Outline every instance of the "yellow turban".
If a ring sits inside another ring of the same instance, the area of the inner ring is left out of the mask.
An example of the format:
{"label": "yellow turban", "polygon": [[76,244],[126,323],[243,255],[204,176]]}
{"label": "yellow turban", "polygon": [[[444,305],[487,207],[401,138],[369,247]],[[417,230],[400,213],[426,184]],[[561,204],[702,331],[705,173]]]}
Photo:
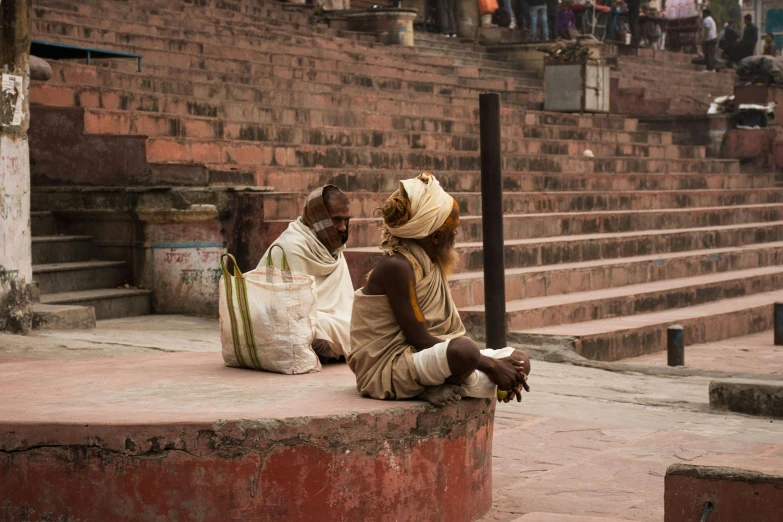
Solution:
{"label": "yellow turban", "polygon": [[429,173],[424,172],[415,178],[400,181],[400,189],[397,191],[406,194],[410,204],[409,219],[402,225],[395,227],[385,225],[390,234],[398,238],[417,239],[425,238],[441,228],[452,212],[454,204],[454,200],[440,185],[437,179]]}

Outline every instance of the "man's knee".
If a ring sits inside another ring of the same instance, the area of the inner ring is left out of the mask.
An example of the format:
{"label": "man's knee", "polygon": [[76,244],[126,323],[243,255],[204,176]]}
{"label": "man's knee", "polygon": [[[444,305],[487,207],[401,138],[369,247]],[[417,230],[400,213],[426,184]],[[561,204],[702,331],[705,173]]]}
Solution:
{"label": "man's knee", "polygon": [[474,341],[468,337],[463,336],[450,340],[447,351],[447,358],[452,375],[458,376],[467,374],[473,371],[478,367],[481,356],[480,350]]}

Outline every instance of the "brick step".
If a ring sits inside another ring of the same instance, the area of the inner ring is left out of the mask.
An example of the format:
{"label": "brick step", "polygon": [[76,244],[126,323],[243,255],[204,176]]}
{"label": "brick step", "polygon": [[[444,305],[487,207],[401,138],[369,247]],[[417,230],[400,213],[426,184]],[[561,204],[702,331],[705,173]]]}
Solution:
{"label": "brick step", "polygon": [[45,211],[30,211],[31,225],[31,232],[32,236],[48,236],[55,235],[55,227],[54,218],[51,212]]}
{"label": "brick step", "polygon": [[[182,28],[182,14],[172,18],[164,25],[155,24],[160,20],[147,18],[144,11],[136,12],[122,19],[112,18],[112,11],[107,11],[98,16],[87,17],[72,12],[46,8],[37,8],[33,20],[34,30],[43,35],[99,42],[104,45],[119,45],[152,50],[151,56],[145,53],[145,58],[155,64],[156,50],[168,50],[172,52],[196,56],[200,55],[233,59],[242,58],[243,53],[248,60],[262,57],[260,53],[272,52],[282,57],[288,56],[309,57],[325,60],[336,60],[356,64],[357,60],[366,67],[379,66],[402,69],[400,62],[393,59],[393,55],[386,50],[364,45],[355,46],[361,54],[360,58],[346,48],[344,41],[319,34],[308,24],[303,32],[266,25],[255,26],[217,23],[213,20],[194,21],[188,29]],[[412,49],[401,47],[397,52],[398,57],[404,59],[408,68],[424,74],[456,72],[453,58],[430,59],[427,63],[418,63],[419,55]],[[318,45],[318,52],[314,52],[313,45]]]}
{"label": "brick step", "polygon": [[122,261],[96,261],[92,261],[33,265],[33,279],[38,282],[40,293],[45,294],[67,292],[105,288],[115,288],[130,282],[127,264]]}
{"label": "brick step", "polygon": [[[783,221],[669,230],[634,231],[608,234],[575,235],[543,238],[506,240],[504,246],[504,260],[506,268],[521,268],[533,266],[583,262],[601,259],[610,259],[714,248],[724,248],[779,241],[783,240]],[[377,247],[352,247],[345,250],[345,256],[351,266],[352,274],[365,274],[373,268],[382,254]],[[483,247],[481,242],[459,242],[455,247],[460,255],[457,271],[477,271],[483,268]]]}
{"label": "brick step", "polygon": [[267,20],[272,19],[279,23],[296,24],[311,24],[312,12],[293,5],[275,2],[251,3],[224,1],[217,2],[203,0],[196,4],[184,1],[170,1],[158,2],[147,0],[140,2],[129,3],[121,0],[84,0],[76,4],[67,0],[36,0],[35,7],[43,5],[76,12],[87,15],[98,15],[105,11],[115,11],[128,14],[141,12],[154,13],[166,9],[173,14],[180,13],[190,15],[183,18],[183,22],[202,15],[217,18],[231,19],[235,18],[243,20],[252,19]]}
{"label": "brick step", "polygon": [[[416,111],[426,104],[413,104],[401,101],[376,99],[363,105],[368,109],[358,112],[334,108],[344,102],[331,105],[325,102],[325,109],[306,108],[294,101],[299,96],[310,105],[317,106],[316,99],[312,94],[300,93],[286,94],[286,98],[293,100],[290,105],[278,104],[267,104],[239,101],[222,101],[206,102],[196,97],[175,94],[143,93],[89,86],[68,86],[34,84],[31,93],[31,103],[53,107],[116,110],[131,110],[150,115],[158,115],[162,112],[184,116],[205,116],[233,121],[250,121],[262,124],[321,126],[374,130],[404,130],[420,132],[441,132],[474,135],[478,133],[479,124],[473,117],[471,106],[452,106],[434,103],[426,113]],[[513,120],[523,118],[512,113],[504,119],[504,134],[509,138],[521,136],[523,127]],[[647,141],[666,141],[663,134],[653,131]],[[350,97],[346,95],[344,99],[347,104]],[[432,116],[434,113],[448,116]]]}
{"label": "brick step", "polygon": [[[504,214],[504,238],[509,239],[518,239],[600,233],[611,233],[657,229],[664,230],[775,221],[783,221],[783,204],[760,205],[632,211],[582,212],[531,214]],[[381,243],[380,225],[383,221],[379,218],[354,218],[351,222],[351,246],[373,246]],[[483,241],[481,215],[463,215],[460,219],[460,240],[466,242]],[[265,222],[270,226],[275,226],[282,233],[290,220]]]}
{"label": "brick step", "polygon": [[[783,262],[783,241],[743,246],[609,259],[522,268],[506,268],[505,273],[505,296],[508,301],[570,294],[576,292],[589,292],[680,278],[697,277],[702,275],[766,267],[779,267]],[[484,278],[483,269],[478,271],[457,273],[450,276],[450,285],[453,298],[458,307],[484,305]]]}
{"label": "brick step", "polygon": [[94,246],[92,236],[76,235],[52,235],[50,236],[36,236],[32,237],[32,262],[36,265],[60,263],[66,263],[82,261],[87,261],[94,258]]}
{"label": "brick step", "polygon": [[[506,301],[507,328],[511,331],[526,331],[539,328],[630,316],[681,308],[776,290],[783,288],[783,267],[764,267],[760,268],[618,287],[609,289]],[[460,307],[460,312],[467,330],[479,338],[486,338],[484,305]]]}
{"label": "brick step", "polygon": [[70,292],[46,294],[41,296],[41,304],[92,306],[95,310],[95,319],[100,320],[149,314],[151,310],[151,290],[146,290],[117,288],[119,289],[98,289]]}
{"label": "brick step", "polygon": [[346,77],[354,77],[366,82],[382,79],[404,80],[414,78],[422,82],[438,82],[452,78],[458,83],[477,88],[506,90],[509,85],[524,84],[528,77],[502,79],[480,78],[478,69],[473,67],[439,66],[420,66],[422,70],[416,70],[416,65],[393,59],[391,55],[380,58],[373,64],[367,55],[360,64],[352,57],[343,53],[334,52],[332,57],[318,45],[318,40],[302,47],[296,46],[296,38],[258,39],[252,49],[234,47],[227,45],[209,44],[126,33],[106,32],[98,27],[34,20],[33,25],[38,36],[61,43],[91,46],[109,47],[116,50],[144,54],[144,60],[149,64],[212,70],[218,72],[234,73],[245,72],[250,64],[270,64],[270,53],[272,57],[271,65],[282,69],[307,66],[312,71],[330,71],[334,74]]}
{"label": "brick step", "polygon": [[[624,173],[620,175],[611,173],[569,174],[509,171],[503,171],[503,189],[508,192],[575,191],[596,192],[637,191],[675,191],[768,188],[775,187],[777,178],[783,180],[783,174],[768,173],[714,174],[689,173],[685,174]],[[414,169],[369,169],[353,168],[348,171],[342,168],[329,168],[313,169],[301,168],[207,165],[210,172],[231,183],[274,187],[279,192],[309,192],[325,184],[334,184],[349,192],[362,191],[384,193],[391,193],[399,187],[399,180],[414,177],[421,172]],[[444,189],[450,192],[477,192],[481,190],[480,171],[445,171],[437,173],[437,177]]]}
{"label": "brick step", "polygon": [[[384,84],[385,90],[374,90],[371,85],[342,86],[335,91],[336,84],[319,84],[309,80],[271,77],[252,79],[251,85],[220,82],[204,83],[188,80],[186,71],[166,77],[154,77],[104,68],[91,68],[76,64],[54,64],[54,80],[45,84],[34,82],[31,96],[33,103],[39,101],[48,105],[74,106],[78,103],[110,109],[115,108],[219,116],[254,120],[271,111],[287,108],[300,113],[306,109],[318,111],[354,111],[395,115],[458,119],[473,122],[478,120],[478,91],[469,97],[454,97],[451,86],[438,87],[433,85],[420,86],[396,82]],[[527,94],[520,92],[510,96],[514,100],[504,100],[504,108],[527,110]],[[505,122],[521,123],[522,114],[510,111],[502,117]],[[85,91],[85,87],[92,87],[93,91]],[[350,114],[343,119],[350,121]],[[96,99],[99,92],[102,99]]]}
{"label": "brick step", "polygon": [[[503,214],[542,214],[547,213],[656,210],[675,211],[679,209],[689,210],[694,208],[783,203],[783,189],[773,188],[726,190],[661,191],[597,192],[505,192],[503,199]],[[283,193],[275,192],[266,197],[264,203],[264,220],[291,220],[300,215],[307,193]],[[372,218],[388,197],[390,193],[351,192],[349,196],[353,218]],[[477,192],[453,192],[452,195],[459,205],[461,215],[481,216],[481,194]]]}
{"label": "brick step", "polygon": [[[154,137],[146,140],[146,158],[149,163],[220,163],[244,165],[325,168],[346,168],[376,167],[383,169],[416,169],[436,171],[447,170],[480,170],[480,154],[476,152],[386,149],[378,150],[359,147],[324,146],[306,145],[279,147],[262,142],[233,140],[210,140],[191,138]],[[739,173],[739,162],[732,160],[694,159],[664,159],[617,157],[578,157],[543,155],[531,155],[507,153],[502,158],[502,169],[510,171],[563,172],[582,174],[600,172],[640,172],[663,173],[673,172],[720,173]]]}
{"label": "brick step", "polygon": [[90,306],[68,305],[58,305],[34,303],[32,307],[33,316],[32,319],[32,325],[35,330],[56,330],[85,329],[94,328],[96,323],[94,307]]}
{"label": "brick step", "polygon": [[666,327],[676,324],[684,326],[685,345],[710,342],[757,333],[773,328],[773,304],[783,299],[783,290],[774,291],[660,312],[564,325],[509,332],[509,343],[543,345],[556,343],[560,340],[570,340],[577,353],[589,359],[612,361],[666,350]]}
{"label": "brick step", "polygon": [[502,128],[502,134],[505,138],[511,130],[511,136],[527,138],[571,140],[625,144],[673,145],[673,134],[669,132],[643,130],[629,131],[582,127],[583,128],[540,124],[530,124],[517,128]]}
{"label": "brick step", "polygon": [[[187,137],[205,139],[244,140],[275,144],[282,147],[300,144],[304,145],[358,147],[371,147],[375,149],[458,151],[479,152],[478,136],[438,133],[387,132],[364,129],[344,129],[332,127],[321,129],[314,129],[309,126],[276,125],[234,120],[225,121],[207,117],[170,115],[163,113],[154,114],[135,111],[113,111],[98,109],[85,109],[85,132],[96,134]],[[677,159],[681,158],[706,159],[706,148],[701,146],[657,145],[568,140],[542,140],[534,138],[519,139],[509,138],[502,141],[502,152],[507,154],[579,156],[589,149],[596,157],[622,157],[627,156],[660,159]]]}

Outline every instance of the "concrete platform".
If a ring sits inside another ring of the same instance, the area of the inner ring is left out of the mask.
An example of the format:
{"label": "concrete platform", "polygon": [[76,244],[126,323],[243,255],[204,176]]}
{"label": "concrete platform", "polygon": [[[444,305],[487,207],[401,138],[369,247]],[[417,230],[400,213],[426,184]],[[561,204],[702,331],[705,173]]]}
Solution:
{"label": "concrete platform", "polygon": [[385,402],[362,398],[357,394],[353,375],[345,365],[329,366],[323,372],[296,377],[225,368],[218,353],[172,353],[105,358],[11,361],[0,364],[0,503],[4,520],[36,520],[44,514],[76,520],[234,520],[238,521],[305,520],[418,520],[421,513],[433,514],[437,520],[473,521],[491,508],[491,448],[494,405],[487,400],[468,400],[438,411],[419,401]]}
{"label": "concrete platform", "polygon": [[[564,516],[645,522],[661,522],[664,518],[664,478],[667,467],[676,462],[705,466],[736,467],[778,476],[783,462],[783,421],[709,409],[707,389],[714,375],[670,375],[655,368],[618,371],[533,360],[532,392],[524,395],[523,403],[500,404],[495,411],[492,446],[492,479],[493,507],[481,522],[510,522],[527,515],[553,522]],[[32,365],[59,364],[65,374],[84,367],[75,364],[92,360],[114,365],[135,357],[158,361],[172,356],[178,360],[211,356],[220,361],[217,320],[167,314],[98,321],[96,328],[88,331],[45,331],[26,337],[0,334],[0,368],[23,362]],[[14,383],[14,396],[31,395],[27,403],[53,401],[52,412],[63,399],[50,390],[44,393],[38,373],[31,371]],[[204,391],[214,385],[198,372],[188,381],[194,400],[206,408],[219,403]],[[425,495],[440,485],[438,475],[420,472],[418,455],[399,462],[412,475],[426,475]],[[143,498],[168,495],[167,484],[149,480]],[[64,487],[61,482],[40,482],[39,495],[56,495]],[[448,520],[449,512],[421,512],[416,520]],[[40,520],[39,513],[24,517],[5,514],[0,506],[0,520]],[[342,476],[334,477],[335,486],[351,492],[359,491]],[[222,521],[209,510],[198,516],[195,506],[191,520]],[[173,388],[161,385],[145,392],[148,397],[163,395]],[[186,452],[168,450],[169,457],[191,458]],[[162,462],[163,450],[160,456],[150,453],[144,462]],[[246,410],[253,411],[253,399],[242,396]],[[234,383],[228,382],[225,405],[229,403]],[[95,398],[112,400],[116,393],[96,394]],[[193,487],[193,498],[198,500],[203,490]],[[140,403],[147,400],[140,390],[135,391]],[[389,407],[408,407],[415,403],[396,403]],[[250,373],[248,378],[255,383],[261,374]],[[253,390],[266,397],[264,389],[254,385]],[[153,405],[166,405],[158,396]],[[399,487],[387,480],[387,489]],[[216,412],[216,418],[228,418],[221,412]],[[174,520],[166,513],[160,520]],[[144,406],[130,403],[134,410]],[[60,391],[52,384],[46,389]],[[118,492],[115,499],[128,496]],[[346,468],[335,465],[338,473]],[[477,487],[478,497],[485,492]],[[311,494],[302,486],[302,494]]]}

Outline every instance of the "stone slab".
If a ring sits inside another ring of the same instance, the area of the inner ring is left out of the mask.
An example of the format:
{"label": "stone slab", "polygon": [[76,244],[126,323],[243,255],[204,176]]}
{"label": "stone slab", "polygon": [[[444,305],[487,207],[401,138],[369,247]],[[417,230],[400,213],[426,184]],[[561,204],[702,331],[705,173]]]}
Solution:
{"label": "stone slab", "polygon": [[731,522],[743,520],[758,522],[778,522],[783,512],[783,475],[770,475],[750,470],[735,468],[675,464],[667,468],[665,482],[665,522],[684,522],[702,519],[706,502],[713,504],[707,519],[711,522]]}
{"label": "stone slab", "polygon": [[40,361],[10,361],[0,365],[0,490],[5,517],[14,520],[31,511],[84,520],[313,520],[416,520],[419,513],[437,513],[440,520],[475,520],[491,507],[491,452],[493,404],[485,400],[466,400],[455,406],[437,410],[419,401],[384,402],[359,397],[354,378],[347,365],[329,366],[323,372],[296,377],[226,368],[217,352],[143,355],[123,357]]}
{"label": "stone slab", "polygon": [[779,383],[719,381],[712,381],[709,388],[710,405],[713,409],[726,410],[753,415],[783,418],[783,385]]}

